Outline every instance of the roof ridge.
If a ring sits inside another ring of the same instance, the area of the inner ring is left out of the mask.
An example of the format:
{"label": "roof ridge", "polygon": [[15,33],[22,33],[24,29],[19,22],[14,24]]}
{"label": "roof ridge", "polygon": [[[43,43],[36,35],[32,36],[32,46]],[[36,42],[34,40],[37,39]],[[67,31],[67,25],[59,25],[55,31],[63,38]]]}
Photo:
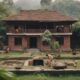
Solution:
{"label": "roof ridge", "polygon": [[36,10],[20,10],[20,12],[25,11],[44,11],[55,12],[59,12],[55,10],[43,9],[38,9]]}

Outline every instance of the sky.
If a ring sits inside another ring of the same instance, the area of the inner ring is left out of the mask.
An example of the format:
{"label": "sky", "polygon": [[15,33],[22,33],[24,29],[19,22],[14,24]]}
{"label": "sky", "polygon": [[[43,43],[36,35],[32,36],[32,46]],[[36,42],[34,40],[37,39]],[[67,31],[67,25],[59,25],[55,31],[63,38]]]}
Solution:
{"label": "sky", "polygon": [[[13,0],[15,2],[19,0]],[[53,3],[55,0],[52,0]],[[76,0],[76,1],[80,1],[80,0]],[[1,1],[3,0],[0,0]],[[34,1],[35,1],[36,0],[34,0]]]}
{"label": "sky", "polygon": [[[18,0],[13,0],[15,2]],[[51,0],[54,2],[56,0]],[[76,0],[79,1],[80,1],[80,0]]]}
{"label": "sky", "polygon": [[[13,0],[15,2],[19,0]],[[54,2],[56,0],[51,0]]]}
{"label": "sky", "polygon": [[[13,0],[15,2],[19,0]],[[56,0],[51,0],[54,2]],[[3,0],[0,0],[1,1]],[[35,1],[36,0],[34,0],[34,1]]]}
{"label": "sky", "polygon": [[[13,0],[15,2],[18,0]],[[55,0],[51,0],[53,1]]]}

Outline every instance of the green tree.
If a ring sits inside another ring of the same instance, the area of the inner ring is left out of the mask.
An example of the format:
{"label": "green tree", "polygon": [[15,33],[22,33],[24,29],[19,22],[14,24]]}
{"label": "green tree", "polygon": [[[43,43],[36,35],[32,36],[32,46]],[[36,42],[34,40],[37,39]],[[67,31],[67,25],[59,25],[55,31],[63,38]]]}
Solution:
{"label": "green tree", "polygon": [[50,7],[51,3],[52,0],[41,0],[41,3],[42,9],[48,9]]}
{"label": "green tree", "polygon": [[74,0],[55,0],[53,3],[52,0],[41,0],[41,3],[42,9],[46,9],[55,10],[64,14],[67,15],[74,17],[78,17],[76,18],[80,17],[80,1]]}
{"label": "green tree", "polygon": [[6,26],[5,28],[6,24],[2,21],[0,21],[0,48],[2,51],[4,44],[5,46],[6,34]]}
{"label": "green tree", "polygon": [[7,9],[3,6],[2,2],[0,2],[0,19],[1,19],[9,14],[7,14]]}
{"label": "green tree", "polygon": [[0,19],[2,19],[7,16],[12,15],[17,13],[17,10],[12,0],[2,0],[2,2],[0,2]]}
{"label": "green tree", "polygon": [[[52,40],[52,34],[49,30],[45,30],[45,31],[42,35],[42,41],[44,42],[48,42],[46,43],[50,46],[51,52],[53,52],[55,56],[60,52],[58,52],[57,52],[57,50],[58,49],[60,48],[59,42],[58,41]],[[55,54],[56,51],[57,53],[56,52]]]}
{"label": "green tree", "polygon": [[61,12],[67,15],[75,17],[79,17],[80,15],[80,2],[76,0],[55,0],[55,2],[53,4],[53,8],[51,9],[58,10],[60,12]]}
{"label": "green tree", "polygon": [[73,31],[77,31],[80,30],[80,19],[79,21],[73,24]]}
{"label": "green tree", "polygon": [[80,48],[80,21],[79,21],[74,24],[73,25],[73,33],[71,37],[73,37],[71,39],[72,45],[71,46],[73,50],[73,53],[77,52],[75,50],[78,48]]}
{"label": "green tree", "polygon": [[5,8],[7,11],[8,16],[9,15],[13,15],[17,13],[17,10],[14,4],[13,0],[3,0],[2,3],[2,4]]}
{"label": "green tree", "polygon": [[45,30],[45,31],[42,35],[42,41],[44,41],[48,43],[49,45],[51,41],[51,38],[52,34],[49,30]]}
{"label": "green tree", "polygon": [[2,2],[0,2],[0,49],[2,49],[4,44],[4,42],[6,39],[6,26],[4,22],[2,21],[1,20],[5,17],[9,15],[13,15],[16,11],[16,9],[12,0],[2,0]]}

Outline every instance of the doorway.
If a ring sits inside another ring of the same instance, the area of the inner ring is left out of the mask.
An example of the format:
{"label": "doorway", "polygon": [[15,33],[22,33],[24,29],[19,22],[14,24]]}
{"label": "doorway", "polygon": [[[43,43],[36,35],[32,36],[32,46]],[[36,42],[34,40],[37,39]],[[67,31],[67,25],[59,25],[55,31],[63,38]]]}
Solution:
{"label": "doorway", "polygon": [[31,37],[29,41],[30,47],[31,48],[37,48],[37,37]]}

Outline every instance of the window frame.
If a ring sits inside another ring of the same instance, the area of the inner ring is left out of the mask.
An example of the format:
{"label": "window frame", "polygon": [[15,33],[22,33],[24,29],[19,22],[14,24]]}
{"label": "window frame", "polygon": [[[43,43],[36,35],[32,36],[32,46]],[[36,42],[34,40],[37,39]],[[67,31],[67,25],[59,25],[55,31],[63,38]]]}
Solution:
{"label": "window frame", "polygon": [[56,36],[56,41],[58,41],[60,46],[64,45],[64,36]]}
{"label": "window frame", "polygon": [[[14,37],[14,45],[17,46],[22,46],[22,37]],[[17,40],[16,41],[16,39],[17,39]]]}

